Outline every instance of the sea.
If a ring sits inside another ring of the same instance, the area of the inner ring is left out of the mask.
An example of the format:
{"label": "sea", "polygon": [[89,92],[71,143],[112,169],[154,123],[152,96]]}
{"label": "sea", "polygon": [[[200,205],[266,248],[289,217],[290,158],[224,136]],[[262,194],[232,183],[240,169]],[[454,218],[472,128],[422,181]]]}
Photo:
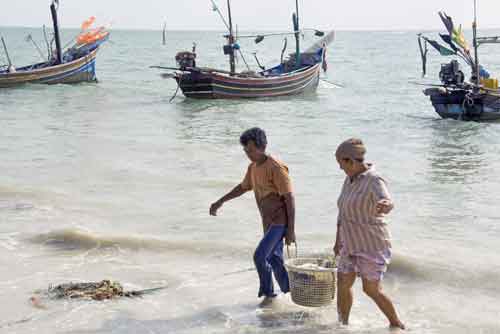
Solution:
{"label": "sea", "polygon": [[[160,31],[112,30],[110,40],[100,49],[96,64],[98,82],[73,85],[32,85],[0,90],[0,332],[81,334],[128,333],[359,333],[368,334],[392,333],[385,318],[357,281],[354,287],[354,300],[349,327],[338,324],[336,304],[311,309],[293,304],[289,294],[280,294],[270,307],[259,308],[257,272],[253,269],[253,252],[263,233],[253,194],[249,193],[222,206],[217,217],[209,216],[209,205],[241,182],[249,162],[238,141],[242,131],[257,126],[267,131],[269,153],[288,164],[296,198],[297,256],[313,252],[331,254],[336,232],[337,200],[345,176],[333,156],[338,144],[349,137],[360,137],[367,146],[367,158],[387,182],[396,206],[387,221],[393,238],[393,258],[383,282],[383,290],[391,298],[409,333],[500,333],[500,124],[467,122],[439,119],[419,83],[439,83],[440,64],[450,61],[429,50],[427,76],[422,78],[416,31],[338,31],[327,53],[329,65],[316,92],[298,96],[251,100],[186,100],[173,80],[160,76],[166,72],[149,66],[175,66],[174,55],[196,43],[197,65],[228,69],[228,60],[222,51],[224,31],[167,31],[166,45],[162,45]],[[102,301],[71,299],[54,300],[47,297],[47,289],[62,283],[106,280],[119,281],[127,291],[165,287],[140,298],[124,298]],[[41,29],[2,27],[0,33],[4,37],[13,63],[19,66],[41,61],[45,48]],[[238,56],[237,68],[258,70],[253,52],[267,69],[279,62],[284,37],[276,36],[255,44],[252,39],[240,39],[243,57]],[[480,46],[481,62],[492,75],[500,75],[500,48],[493,46]],[[62,30],[63,44],[72,41],[78,30]],[[300,40],[305,47],[317,38],[307,33]],[[42,56],[26,38],[30,33],[40,47]],[[480,35],[499,35],[500,31],[480,29]],[[289,36],[287,53],[293,52],[293,39]],[[427,31],[428,37],[439,38],[436,31]],[[0,63],[7,63],[2,53]]]}

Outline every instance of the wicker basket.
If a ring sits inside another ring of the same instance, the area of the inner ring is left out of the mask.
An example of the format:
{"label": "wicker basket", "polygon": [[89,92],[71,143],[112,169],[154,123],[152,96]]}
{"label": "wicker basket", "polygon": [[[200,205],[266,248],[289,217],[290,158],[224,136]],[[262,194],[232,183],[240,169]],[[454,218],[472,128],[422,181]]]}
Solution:
{"label": "wicker basket", "polygon": [[[335,297],[336,283],[335,274],[336,270],[334,257],[330,256],[316,256],[314,257],[300,257],[288,259],[285,263],[289,277],[291,297],[293,302],[299,305],[309,307],[318,307],[330,304]],[[303,266],[309,264],[316,265],[323,268],[312,269]]]}

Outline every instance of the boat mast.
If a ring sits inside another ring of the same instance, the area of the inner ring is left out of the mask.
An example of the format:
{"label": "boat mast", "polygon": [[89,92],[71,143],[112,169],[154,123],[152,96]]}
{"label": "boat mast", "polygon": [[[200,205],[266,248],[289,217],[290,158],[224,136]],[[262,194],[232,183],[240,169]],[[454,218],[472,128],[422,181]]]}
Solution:
{"label": "boat mast", "polygon": [[230,54],[229,52],[230,62],[230,71],[231,73],[235,73],[235,61],[234,50],[233,45],[235,41],[234,40],[231,10],[230,4],[230,0],[227,0],[228,14],[229,26],[229,30],[228,43],[231,49]]}
{"label": "boat mast", "polygon": [[50,7],[53,22],[53,26],[55,35],[56,51],[56,64],[61,64],[62,62],[62,54],[60,37],[59,30],[57,14],[57,10],[55,6],[55,2],[56,3],[58,4],[58,0],[53,0],[53,1]]}
{"label": "boat mast", "polygon": [[474,0],[474,12],[473,33],[473,43],[475,56],[474,71],[475,80],[476,85],[480,85],[479,68],[478,50],[477,31],[477,2],[478,1]]}
{"label": "boat mast", "polygon": [[299,68],[301,64],[300,49],[300,38],[299,17],[299,13],[298,0],[296,0],[296,12],[292,15],[293,20],[293,24],[295,36],[296,44],[296,68]]}

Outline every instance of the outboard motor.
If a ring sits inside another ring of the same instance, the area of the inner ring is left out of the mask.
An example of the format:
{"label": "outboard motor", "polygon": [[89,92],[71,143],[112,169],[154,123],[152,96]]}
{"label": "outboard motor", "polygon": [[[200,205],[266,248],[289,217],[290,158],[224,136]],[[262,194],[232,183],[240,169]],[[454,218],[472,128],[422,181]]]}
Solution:
{"label": "outboard motor", "polygon": [[459,85],[463,84],[465,78],[464,74],[460,69],[460,65],[457,60],[453,60],[448,64],[441,64],[441,69],[439,73],[439,77],[441,81],[444,85]]}
{"label": "outboard motor", "polygon": [[184,52],[178,52],[175,57],[175,59],[178,65],[181,70],[184,70],[189,67],[196,67],[196,63],[195,61],[196,57],[196,53],[187,51],[182,51]]}

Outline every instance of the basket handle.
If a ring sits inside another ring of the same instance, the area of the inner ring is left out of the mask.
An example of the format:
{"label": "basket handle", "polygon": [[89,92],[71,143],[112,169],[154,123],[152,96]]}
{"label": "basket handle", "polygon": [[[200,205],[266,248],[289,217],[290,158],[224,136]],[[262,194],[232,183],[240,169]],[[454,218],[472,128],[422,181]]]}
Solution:
{"label": "basket handle", "polygon": [[298,248],[297,243],[295,240],[293,243],[295,246],[295,253],[294,257],[291,256],[290,247],[290,245],[286,245],[287,255],[289,259],[293,258],[297,258],[298,256]]}

